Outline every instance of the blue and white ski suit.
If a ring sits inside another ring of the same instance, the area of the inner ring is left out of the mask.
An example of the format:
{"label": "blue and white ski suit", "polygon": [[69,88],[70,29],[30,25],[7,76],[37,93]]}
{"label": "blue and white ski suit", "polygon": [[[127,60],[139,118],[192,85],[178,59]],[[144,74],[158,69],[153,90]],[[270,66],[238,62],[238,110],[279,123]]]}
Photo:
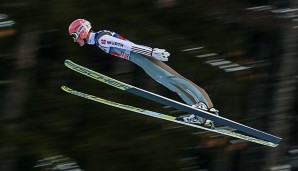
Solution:
{"label": "blue and white ski suit", "polygon": [[[126,39],[117,33],[106,30],[102,30],[95,33],[91,32],[87,43],[96,45],[105,52],[110,54],[130,61],[141,67],[147,74],[155,80],[169,89],[177,93],[187,104],[192,105],[196,104],[200,102],[204,102],[208,108],[214,107],[209,97],[205,91],[201,88],[189,80],[185,78],[179,74],[163,62],[156,59],[152,56],[152,48],[145,46],[136,44]],[[198,118],[203,122],[204,122],[202,118]]]}

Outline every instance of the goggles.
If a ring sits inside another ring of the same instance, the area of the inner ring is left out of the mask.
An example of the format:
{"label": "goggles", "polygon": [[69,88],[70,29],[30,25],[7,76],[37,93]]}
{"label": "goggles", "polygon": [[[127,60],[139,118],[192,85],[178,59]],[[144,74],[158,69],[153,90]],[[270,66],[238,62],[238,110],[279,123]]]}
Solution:
{"label": "goggles", "polygon": [[70,36],[75,40],[77,40],[79,37],[80,36],[76,33],[71,33]]}

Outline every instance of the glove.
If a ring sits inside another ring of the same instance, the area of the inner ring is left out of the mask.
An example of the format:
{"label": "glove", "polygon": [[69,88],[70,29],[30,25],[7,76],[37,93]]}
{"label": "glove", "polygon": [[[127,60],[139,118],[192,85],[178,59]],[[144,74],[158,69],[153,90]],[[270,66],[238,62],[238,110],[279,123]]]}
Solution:
{"label": "glove", "polygon": [[164,49],[154,48],[153,47],[152,54],[151,56],[161,61],[168,61],[168,58],[170,55],[171,54]]}

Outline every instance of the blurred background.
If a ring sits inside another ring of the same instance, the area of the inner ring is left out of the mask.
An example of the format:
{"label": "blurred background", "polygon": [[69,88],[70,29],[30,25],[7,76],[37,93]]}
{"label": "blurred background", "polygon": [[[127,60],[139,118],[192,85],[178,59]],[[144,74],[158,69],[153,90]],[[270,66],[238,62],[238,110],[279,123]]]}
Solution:
{"label": "blurred background", "polygon": [[[296,0],[186,0],[127,0],[123,1],[111,0],[91,0],[87,1],[69,0],[29,0],[0,0],[0,108],[0,171],[52,170],[121,171],[169,171],[239,171],[264,170],[279,171],[298,170],[297,108],[298,103],[297,82],[298,57],[297,53],[298,5]],[[68,34],[68,26],[76,18],[83,18],[91,21],[94,31],[105,29],[117,32],[133,42],[149,46],[167,49],[171,54],[168,64],[179,73],[204,88],[210,95],[221,116],[225,117],[283,138],[281,144],[275,148],[245,142],[196,129],[187,127],[103,105],[67,94],[60,89],[61,84],[72,88],[110,100],[176,116],[180,115],[179,111],[165,107],[157,103],[120,91],[67,69],[63,63],[66,58],[84,66],[135,86],[181,101],[179,97],[154,81],[135,65],[129,62],[106,54],[94,46],[79,47]]]}

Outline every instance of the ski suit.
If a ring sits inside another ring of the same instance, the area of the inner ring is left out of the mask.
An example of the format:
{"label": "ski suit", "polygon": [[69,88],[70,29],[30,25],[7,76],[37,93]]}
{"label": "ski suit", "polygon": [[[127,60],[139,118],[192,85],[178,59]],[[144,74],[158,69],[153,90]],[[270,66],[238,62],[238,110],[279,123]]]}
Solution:
{"label": "ski suit", "polygon": [[[214,107],[209,97],[205,91],[201,88],[189,80],[185,78],[179,74],[163,62],[156,59],[152,57],[152,48],[145,46],[136,44],[126,39],[117,33],[106,30],[101,30],[97,32],[91,32],[87,43],[92,45],[93,43],[105,52],[110,54],[130,61],[141,67],[148,75],[161,84],[171,90],[177,93],[187,104],[192,105],[196,104],[200,102],[204,102],[208,108]],[[198,118],[203,122],[203,118]]]}

